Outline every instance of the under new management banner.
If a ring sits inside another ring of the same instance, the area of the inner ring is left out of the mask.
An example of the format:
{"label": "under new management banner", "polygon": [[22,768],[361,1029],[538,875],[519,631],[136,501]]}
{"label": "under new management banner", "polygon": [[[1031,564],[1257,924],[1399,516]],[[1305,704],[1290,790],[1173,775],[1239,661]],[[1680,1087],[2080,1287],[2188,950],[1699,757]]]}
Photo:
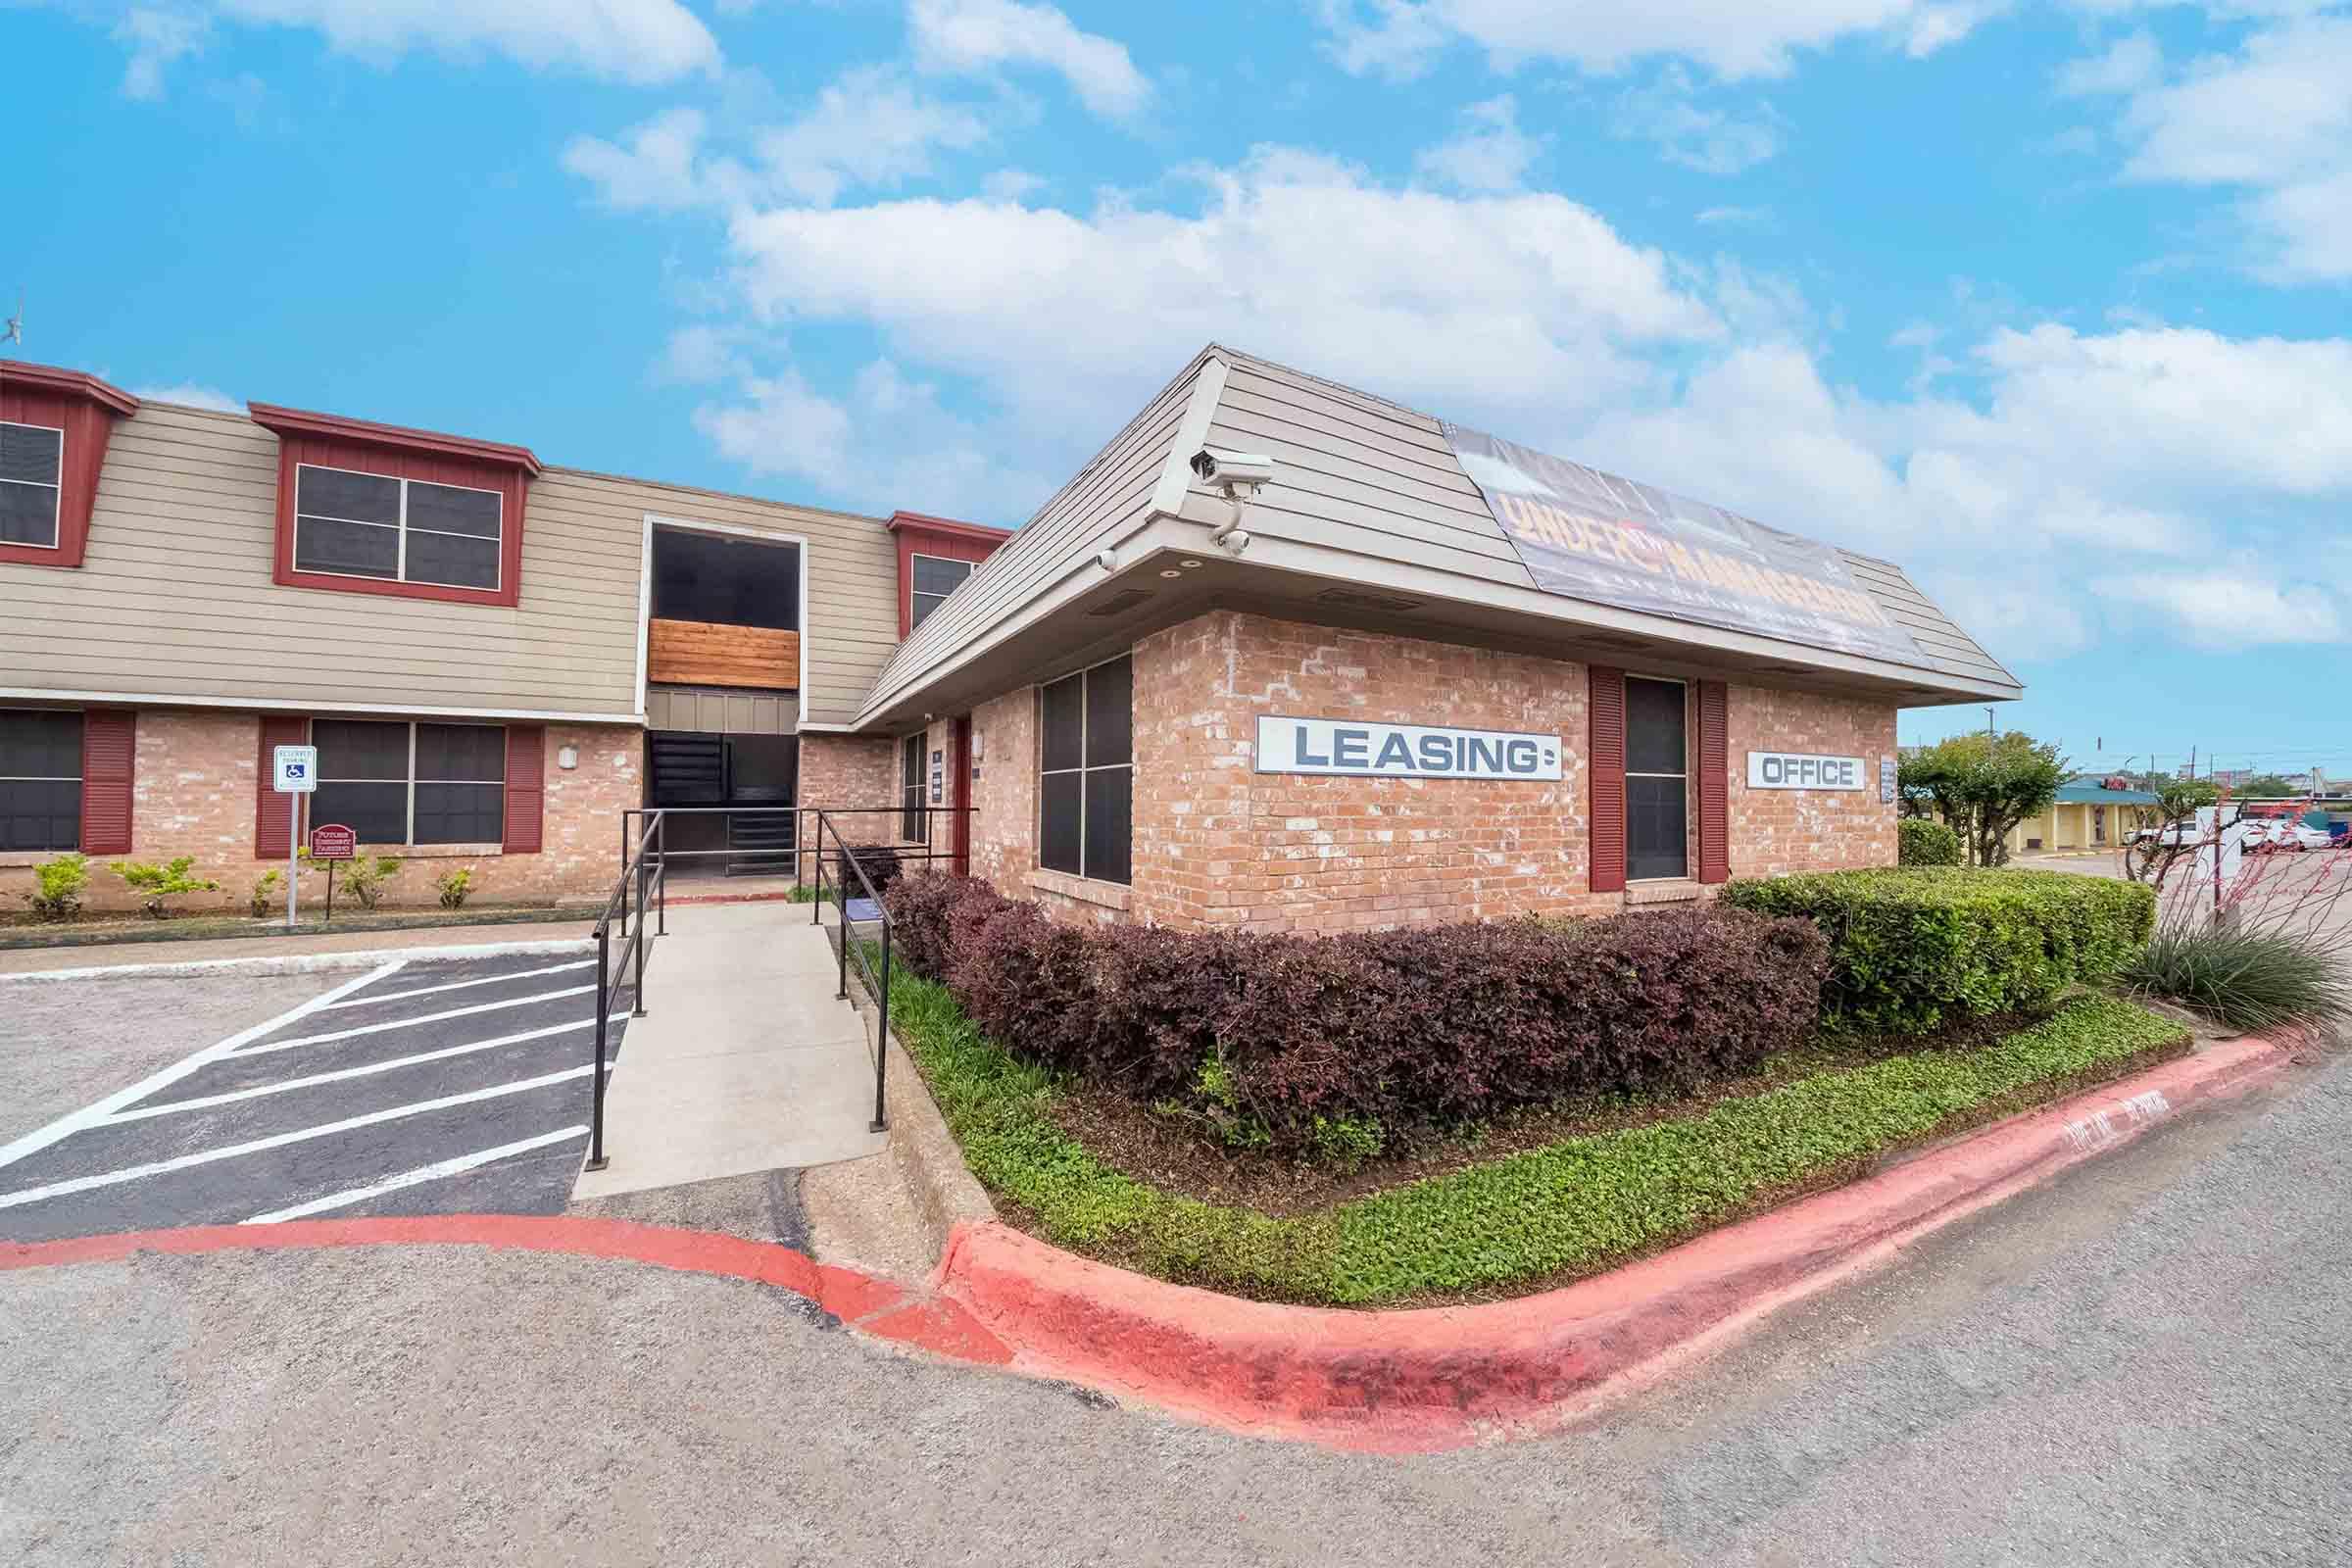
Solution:
{"label": "under new management banner", "polygon": [[1909,635],[1857,584],[1835,549],[1712,507],[1449,423],[1445,428],[1455,453],[1540,588],[1551,593],[1845,653],[1916,662],[1920,653]]}

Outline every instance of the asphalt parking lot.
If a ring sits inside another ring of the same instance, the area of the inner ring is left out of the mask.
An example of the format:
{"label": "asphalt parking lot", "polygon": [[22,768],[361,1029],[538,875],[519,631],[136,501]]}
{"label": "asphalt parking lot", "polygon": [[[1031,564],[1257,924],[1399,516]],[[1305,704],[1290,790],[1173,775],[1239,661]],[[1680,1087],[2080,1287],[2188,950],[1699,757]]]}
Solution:
{"label": "asphalt parking lot", "polygon": [[[587,956],[537,954],[440,961],[391,962],[321,987],[307,1000],[219,1040],[188,1039],[189,1054],[0,1148],[0,1240],[28,1241],[183,1225],[272,1222],[300,1217],[448,1212],[556,1213],[564,1207],[584,1153],[594,1070],[595,960]],[[29,1049],[72,1052],[71,1029]],[[616,1017],[607,1068],[616,1058],[625,1017]],[[153,1027],[172,1028],[168,1009]],[[49,982],[80,988],[107,982]]]}

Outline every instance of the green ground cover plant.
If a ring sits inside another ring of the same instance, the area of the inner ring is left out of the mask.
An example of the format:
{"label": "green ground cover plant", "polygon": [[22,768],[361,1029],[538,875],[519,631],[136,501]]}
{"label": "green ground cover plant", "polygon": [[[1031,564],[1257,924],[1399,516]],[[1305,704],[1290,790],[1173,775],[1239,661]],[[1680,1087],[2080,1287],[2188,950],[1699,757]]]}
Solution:
{"label": "green ground cover plant", "polygon": [[1179,1282],[1270,1299],[1363,1307],[1516,1293],[1595,1273],[1795,1195],[1854,1178],[1886,1153],[2114,1077],[2185,1049],[2183,1030],[2132,1004],[2094,995],[2074,999],[2045,1020],[1985,1045],[1912,1053],[1850,1068],[1813,1072],[1758,1095],[1719,1101],[1692,1114],[1550,1144],[1305,1214],[1279,1216],[1175,1196],[1111,1167],[1058,1126],[1050,1111],[1060,1081],[1049,1067],[1019,1058],[983,1033],[946,987],[899,965],[893,978],[891,1015],[975,1173],[1014,1220],[1051,1242]]}
{"label": "green ground cover plant", "polygon": [[2138,884],[2045,870],[1907,866],[1738,880],[1725,885],[1723,903],[1761,913],[1810,918],[1830,942],[1830,974],[1822,996],[1825,1018],[1870,1029],[1924,1032],[1963,1017],[2045,1011],[2074,987],[2109,982],[2145,948],[2155,923],[2155,892]]}

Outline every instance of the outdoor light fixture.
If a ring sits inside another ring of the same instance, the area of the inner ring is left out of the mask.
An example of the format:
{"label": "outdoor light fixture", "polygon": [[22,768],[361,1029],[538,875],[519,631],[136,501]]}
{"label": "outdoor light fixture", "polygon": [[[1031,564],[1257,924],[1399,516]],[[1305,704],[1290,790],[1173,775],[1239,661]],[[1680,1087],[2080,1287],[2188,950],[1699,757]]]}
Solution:
{"label": "outdoor light fixture", "polygon": [[561,770],[574,770],[578,763],[578,752],[576,746],[564,745],[558,750],[558,764]]}
{"label": "outdoor light fixture", "polygon": [[1181,566],[1188,569],[1200,567],[1204,563],[1197,559],[1187,559],[1180,562]]}
{"label": "outdoor light fixture", "polygon": [[1160,571],[1160,576],[1167,579],[1179,578],[1184,574],[1181,570],[1174,568],[1165,568]]}

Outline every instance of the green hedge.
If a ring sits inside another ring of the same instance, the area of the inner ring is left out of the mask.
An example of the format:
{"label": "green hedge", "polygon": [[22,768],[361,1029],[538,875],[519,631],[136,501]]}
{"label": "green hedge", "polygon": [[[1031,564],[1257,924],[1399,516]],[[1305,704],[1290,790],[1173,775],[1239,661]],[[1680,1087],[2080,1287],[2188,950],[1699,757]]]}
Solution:
{"label": "green hedge", "polygon": [[1898,823],[1898,862],[1903,865],[1957,866],[1963,862],[1962,844],[1957,832],[1944,823],[1925,818],[1903,818]]}
{"label": "green hedge", "polygon": [[2081,998],[2045,1022],[1981,1049],[1920,1052],[1850,1069],[1820,1072],[1760,1095],[1724,1101],[1692,1116],[1563,1141],[1303,1215],[1281,1217],[1176,1197],[1110,1168],[1052,1120],[1053,1077],[983,1037],[944,987],[902,970],[894,978],[891,1014],[975,1174],[1019,1222],[1052,1242],[1171,1280],[1266,1298],[1360,1306],[1535,1287],[1600,1271],[1803,1191],[1853,1178],[1883,1153],[2109,1079],[2141,1062],[2178,1054],[2186,1036],[2175,1024],[2113,998]]}
{"label": "green hedge", "polygon": [[2144,885],[2066,872],[2004,868],[1900,867],[1787,876],[1726,884],[1724,901],[1762,913],[1811,916],[1832,942],[1832,973],[1824,992],[1824,1016],[1873,1028],[1925,1031],[1960,1017],[2047,1009],[2075,985],[2110,979],[2145,949],[2154,924],[2155,892]]}

